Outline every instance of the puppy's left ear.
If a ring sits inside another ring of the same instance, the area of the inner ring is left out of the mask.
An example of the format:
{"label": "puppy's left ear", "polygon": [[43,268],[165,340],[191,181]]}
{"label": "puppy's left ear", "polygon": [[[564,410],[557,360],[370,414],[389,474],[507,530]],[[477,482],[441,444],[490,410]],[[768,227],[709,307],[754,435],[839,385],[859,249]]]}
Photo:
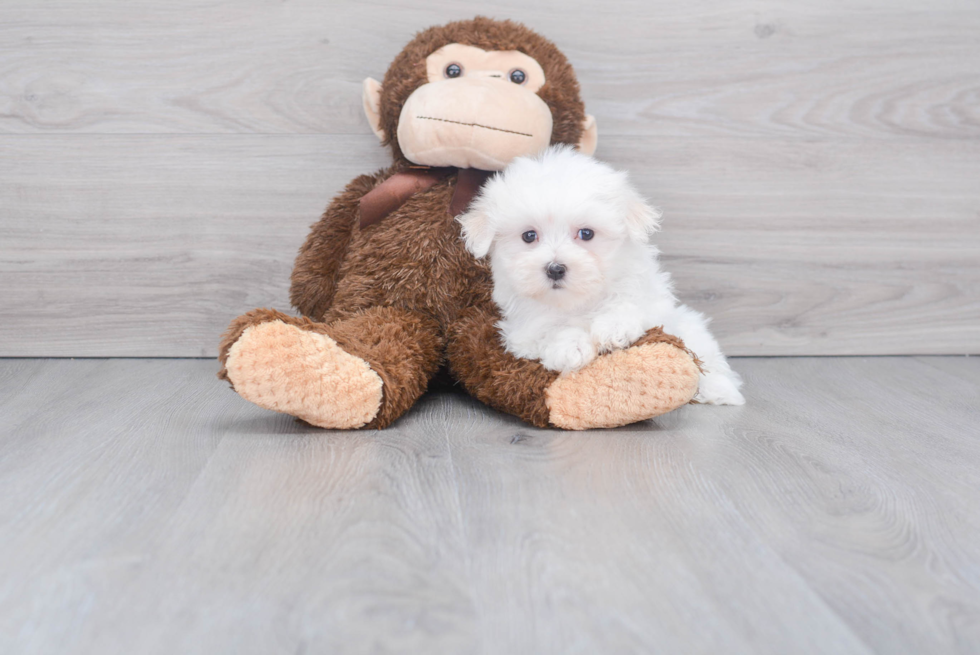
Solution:
{"label": "puppy's left ear", "polygon": [[632,191],[627,198],[625,223],[630,238],[634,241],[642,243],[648,242],[651,235],[660,230],[660,219],[662,215],[662,211],[650,205],[639,193]]}
{"label": "puppy's left ear", "polygon": [[489,218],[479,203],[473,203],[469,211],[456,217],[457,221],[461,224],[464,243],[468,251],[475,257],[479,259],[487,255],[493,242],[494,232],[490,225]]}

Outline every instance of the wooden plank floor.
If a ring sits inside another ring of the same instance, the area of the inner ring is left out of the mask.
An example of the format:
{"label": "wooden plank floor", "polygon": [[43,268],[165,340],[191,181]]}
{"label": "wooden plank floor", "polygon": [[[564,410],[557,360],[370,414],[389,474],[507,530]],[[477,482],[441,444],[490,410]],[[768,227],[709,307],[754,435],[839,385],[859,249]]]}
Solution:
{"label": "wooden plank floor", "polygon": [[980,652],[980,358],[735,359],[747,382],[744,408],[686,407],[658,420],[616,430],[573,433],[533,429],[455,393],[431,394],[391,429],[380,432],[326,432],[247,404],[213,378],[217,364],[208,360],[0,360],[0,653],[320,653],[332,652],[495,653],[871,653]]}

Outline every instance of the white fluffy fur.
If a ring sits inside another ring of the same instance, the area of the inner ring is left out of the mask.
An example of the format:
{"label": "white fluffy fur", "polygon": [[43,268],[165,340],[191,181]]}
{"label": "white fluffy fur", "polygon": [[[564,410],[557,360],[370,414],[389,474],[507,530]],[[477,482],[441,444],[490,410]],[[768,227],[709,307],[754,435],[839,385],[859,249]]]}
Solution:
{"label": "white fluffy fur", "polygon": [[[677,302],[668,273],[660,271],[656,249],[648,240],[659,227],[660,212],[646,203],[629,182],[626,174],[566,147],[551,147],[536,157],[517,158],[504,171],[491,179],[465,215],[459,217],[466,246],[476,257],[490,256],[494,285],[493,297],[503,314],[499,326],[507,350],[518,357],[540,360],[547,369],[569,373],[586,365],[601,353],[628,346],[653,327],[662,326],[665,332],[680,337],[704,364],[696,400],[705,403],[743,405],[739,376],[730,368],[703,315]],[[547,267],[554,262],[566,266],[565,277],[556,282],[547,276]],[[587,228],[595,232],[592,240],[582,240],[580,230]],[[532,229],[538,238],[527,244],[521,236]]]}

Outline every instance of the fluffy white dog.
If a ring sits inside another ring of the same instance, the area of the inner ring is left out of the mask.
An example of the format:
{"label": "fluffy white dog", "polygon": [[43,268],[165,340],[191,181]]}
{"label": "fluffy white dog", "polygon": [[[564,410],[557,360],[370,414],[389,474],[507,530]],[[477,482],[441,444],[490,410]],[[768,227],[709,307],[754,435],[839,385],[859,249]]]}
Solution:
{"label": "fluffy white dog", "polygon": [[486,184],[467,212],[459,217],[467,249],[478,259],[489,254],[494,284],[493,297],[503,316],[498,325],[507,350],[518,357],[538,360],[548,369],[569,373],[590,363],[598,354],[629,346],[652,327],[662,326],[665,332],[678,336],[702,361],[703,369],[696,398],[701,403],[743,405],[739,377],[729,366],[703,315],[677,302],[668,273],[660,271],[656,250],[649,238],[659,227],[660,212],[646,203],[629,182],[626,174],[566,147],[552,147],[535,157],[519,158]]}

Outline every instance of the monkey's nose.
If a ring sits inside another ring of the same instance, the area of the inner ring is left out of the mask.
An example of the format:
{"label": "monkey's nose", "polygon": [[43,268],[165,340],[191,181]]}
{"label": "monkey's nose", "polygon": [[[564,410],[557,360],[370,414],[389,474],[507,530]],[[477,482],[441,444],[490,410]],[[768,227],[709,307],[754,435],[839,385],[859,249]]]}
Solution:
{"label": "monkey's nose", "polygon": [[546,271],[549,278],[556,281],[561,280],[565,275],[567,269],[565,265],[553,262],[548,265]]}

